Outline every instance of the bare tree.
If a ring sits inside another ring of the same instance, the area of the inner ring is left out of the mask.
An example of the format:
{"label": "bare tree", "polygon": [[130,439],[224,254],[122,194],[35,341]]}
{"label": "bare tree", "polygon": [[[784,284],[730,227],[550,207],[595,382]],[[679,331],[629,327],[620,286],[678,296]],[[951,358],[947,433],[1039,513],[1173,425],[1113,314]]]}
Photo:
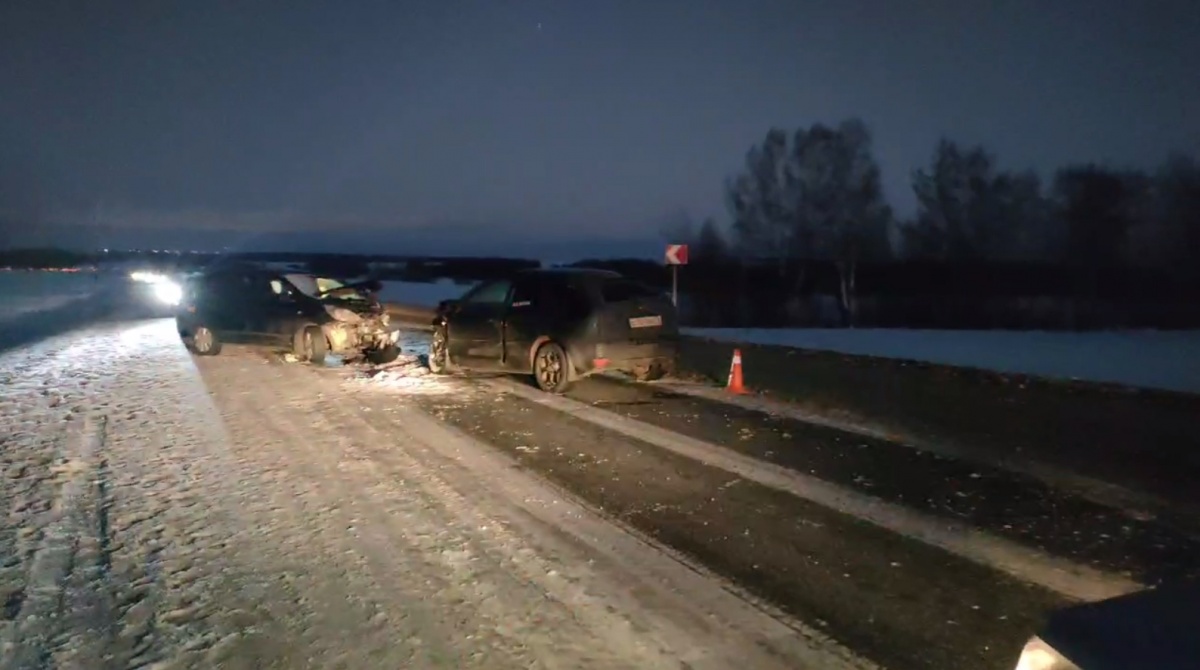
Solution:
{"label": "bare tree", "polygon": [[917,219],[904,230],[906,256],[946,260],[995,259],[1034,255],[1037,246],[1049,244],[1047,237],[1048,207],[1041,193],[1041,182],[1033,172],[1011,173],[998,170],[994,156],[979,146],[963,148],[951,140],[942,139],[937,146],[930,167],[913,172],[913,189],[918,201]]}
{"label": "bare tree", "polygon": [[1056,174],[1054,187],[1058,210],[1066,228],[1065,260],[1072,265],[1094,268],[1116,266],[1122,262],[1130,229],[1144,205],[1148,193],[1149,179],[1140,173],[1116,171],[1094,165],[1064,167]]}
{"label": "bare tree", "polygon": [[1162,264],[1184,275],[1189,274],[1200,277],[1200,163],[1193,157],[1180,154],[1171,156],[1158,170],[1154,179],[1154,192],[1156,228],[1156,242],[1159,247],[1159,259]]}
{"label": "bare tree", "polygon": [[779,253],[785,249],[791,250],[795,245],[791,242],[796,235],[793,203],[786,178],[789,155],[786,131],[772,128],[767,134],[762,144],[752,147],[746,155],[744,171],[726,182],[727,203],[733,219],[733,228],[742,256],[757,258],[770,258],[777,261],[780,275],[785,276],[803,262],[803,256],[792,253]]}
{"label": "bare tree", "polygon": [[793,158],[789,166],[789,182],[797,196],[797,229],[812,232],[816,248],[831,258],[838,268],[840,305],[847,325],[854,325],[857,313],[857,266],[864,257],[885,255],[889,249],[887,233],[892,214],[883,197],[880,169],[872,154],[870,132],[860,120],[852,119],[843,122],[835,129],[819,124],[797,131],[793,145]]}
{"label": "bare tree", "polygon": [[692,258],[699,264],[715,265],[727,260],[728,256],[727,242],[719,229],[714,219],[708,217],[701,226],[692,243],[694,247],[691,254]]}

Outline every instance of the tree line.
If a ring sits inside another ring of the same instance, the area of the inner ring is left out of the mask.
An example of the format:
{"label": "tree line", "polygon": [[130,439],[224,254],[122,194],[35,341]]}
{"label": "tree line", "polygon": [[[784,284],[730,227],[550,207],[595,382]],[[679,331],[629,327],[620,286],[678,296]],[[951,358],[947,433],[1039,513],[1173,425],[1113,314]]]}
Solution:
{"label": "tree line", "polygon": [[[725,227],[710,218],[690,236],[692,264],[752,267],[756,281],[746,289],[761,296],[764,282],[772,284],[768,293],[795,301],[821,288],[835,299],[844,325],[859,321],[861,267],[943,267],[966,278],[996,267],[999,274],[1019,275],[1015,268],[1037,267],[1068,279],[1070,297],[1077,303],[1103,302],[1101,285],[1123,274],[1151,272],[1168,284],[1200,285],[1200,166],[1193,156],[1172,155],[1153,171],[1114,168],[1093,163],[1063,166],[1046,185],[1034,171],[1003,170],[989,150],[943,138],[934,149],[929,164],[911,172],[911,186],[918,205],[912,217],[897,216],[884,197],[880,169],[872,151],[872,135],[862,120],[850,119],[834,126],[819,123],[792,131],[774,128],[747,151],[742,167],[725,181],[724,190],[730,221]],[[1027,287],[1025,297],[1061,294],[1061,288]],[[820,267],[837,275],[833,288],[813,277]]]}

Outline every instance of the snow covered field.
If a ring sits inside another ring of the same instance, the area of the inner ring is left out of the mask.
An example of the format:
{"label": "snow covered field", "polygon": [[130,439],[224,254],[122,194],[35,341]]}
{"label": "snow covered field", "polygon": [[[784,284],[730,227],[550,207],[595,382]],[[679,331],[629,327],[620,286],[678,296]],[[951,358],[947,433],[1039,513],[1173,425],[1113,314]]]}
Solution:
{"label": "snow covered field", "polygon": [[434,307],[443,300],[459,298],[473,286],[469,284],[457,284],[449,280],[444,279],[437,282],[429,283],[416,282],[384,281],[380,295],[380,299],[385,302],[391,302],[414,306]]}
{"label": "snow covered field", "polygon": [[24,271],[0,271],[0,328],[7,321],[24,314],[60,307],[74,300],[86,297],[98,289],[98,285],[91,273],[75,273]]}
{"label": "snow covered field", "polygon": [[1194,393],[1200,392],[1200,331],[1117,331],[1078,333],[1026,331],[952,331],[885,329],[684,329],[687,334],[721,341],[783,346],[926,362],[1061,379],[1072,379]]}

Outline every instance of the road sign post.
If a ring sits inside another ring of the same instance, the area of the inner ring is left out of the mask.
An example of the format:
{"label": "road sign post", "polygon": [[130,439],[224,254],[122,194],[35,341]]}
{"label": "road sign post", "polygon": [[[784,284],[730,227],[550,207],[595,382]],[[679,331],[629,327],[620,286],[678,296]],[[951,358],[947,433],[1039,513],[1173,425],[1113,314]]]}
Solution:
{"label": "road sign post", "polygon": [[672,267],[672,300],[674,305],[678,308],[678,270],[680,265],[687,265],[688,261],[688,245],[684,244],[667,244],[665,254],[665,263]]}

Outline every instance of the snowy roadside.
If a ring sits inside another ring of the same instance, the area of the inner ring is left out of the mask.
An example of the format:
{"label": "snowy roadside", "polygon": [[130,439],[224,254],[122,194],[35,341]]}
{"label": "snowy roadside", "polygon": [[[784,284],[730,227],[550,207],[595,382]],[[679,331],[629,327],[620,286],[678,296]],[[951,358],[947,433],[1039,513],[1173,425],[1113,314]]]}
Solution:
{"label": "snowy roadside", "polygon": [[1107,331],[1101,332],[969,331],[900,329],[781,329],[686,328],[685,335],[734,344],[751,344],[835,352],[858,356],[871,356],[1057,379],[1119,385],[1200,394],[1200,331]]}
{"label": "snowy roadside", "polygon": [[[237,522],[238,483],[218,421],[188,356],[165,321],[134,324],[113,323],[77,331],[0,357],[7,378],[0,395],[0,422],[18,428],[3,439],[3,504],[8,511],[0,536],[3,557],[0,587],[6,607],[0,629],[0,668],[57,667],[67,668],[132,667],[164,662],[163,667],[211,667],[247,636],[293,608],[283,601],[258,595],[280,591],[278,575],[255,573],[254,555],[238,549],[248,530]],[[269,614],[263,608],[279,603]]]}

